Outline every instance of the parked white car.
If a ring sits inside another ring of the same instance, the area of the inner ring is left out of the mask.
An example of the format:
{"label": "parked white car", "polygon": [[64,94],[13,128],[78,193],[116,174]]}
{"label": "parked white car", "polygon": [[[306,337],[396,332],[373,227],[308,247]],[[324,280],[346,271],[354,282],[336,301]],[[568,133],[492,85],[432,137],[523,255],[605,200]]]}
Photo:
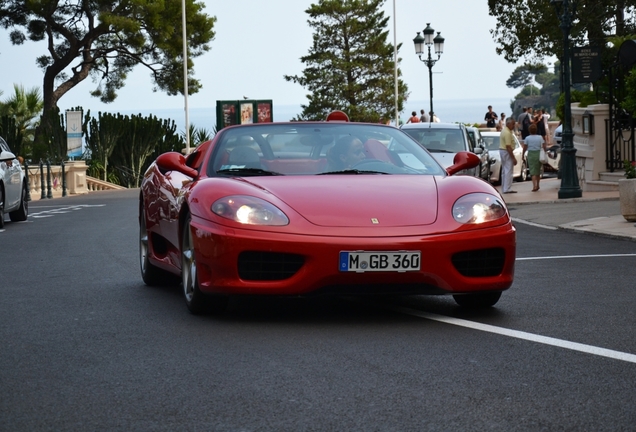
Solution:
{"label": "parked white car", "polygon": [[18,159],[11,151],[4,139],[0,137],[0,229],[4,228],[4,221],[5,213],[8,213],[11,221],[25,221],[28,216],[27,187],[25,173]]}
{"label": "parked white car", "polygon": [[[461,151],[466,151],[475,153],[478,157],[485,156],[481,147],[475,148],[468,136],[466,128],[463,124],[453,123],[410,123],[402,125],[401,129],[426,148],[445,169],[452,165],[456,154]],[[483,166],[481,162],[477,167],[466,170],[460,172],[459,174],[480,177],[480,171]],[[488,162],[487,158],[484,163]]]}
{"label": "parked white car", "polygon": [[[490,182],[494,184],[499,184],[501,181],[501,161],[499,152],[500,140],[500,132],[482,131],[481,134],[487,148],[490,156],[495,161],[491,166]],[[513,150],[513,154],[518,163],[514,166],[513,173],[513,178],[518,181],[526,181],[528,178],[528,169],[526,160],[522,157],[523,153],[523,149],[517,137],[513,135],[514,136],[515,146]]]}

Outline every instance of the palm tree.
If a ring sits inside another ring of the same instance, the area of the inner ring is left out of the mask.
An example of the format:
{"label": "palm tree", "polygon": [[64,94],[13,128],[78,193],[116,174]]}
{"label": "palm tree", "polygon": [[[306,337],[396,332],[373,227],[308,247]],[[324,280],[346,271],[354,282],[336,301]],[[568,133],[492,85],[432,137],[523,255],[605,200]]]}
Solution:
{"label": "palm tree", "polygon": [[34,136],[35,129],[39,122],[40,116],[43,109],[43,100],[41,96],[40,91],[36,86],[27,91],[22,85],[14,84],[14,94],[10,97],[0,103],[0,115],[6,115],[15,119],[17,127],[23,138],[22,146],[23,154],[30,154]]}

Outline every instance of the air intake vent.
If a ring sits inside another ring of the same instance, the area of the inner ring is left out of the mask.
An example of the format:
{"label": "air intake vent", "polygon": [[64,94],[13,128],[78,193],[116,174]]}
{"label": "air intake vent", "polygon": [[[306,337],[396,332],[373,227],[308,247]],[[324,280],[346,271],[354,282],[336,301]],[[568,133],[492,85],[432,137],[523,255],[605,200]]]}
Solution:
{"label": "air intake vent", "polygon": [[238,260],[238,267],[239,277],[244,280],[264,280],[269,281],[286,279],[292,276],[301,268],[304,263],[304,257],[300,255],[283,253],[252,251],[247,251],[240,254]]}
{"label": "air intake vent", "polygon": [[501,248],[492,248],[456,253],[452,258],[452,263],[461,275],[468,277],[486,277],[499,275],[503,270],[505,259],[505,250]]}

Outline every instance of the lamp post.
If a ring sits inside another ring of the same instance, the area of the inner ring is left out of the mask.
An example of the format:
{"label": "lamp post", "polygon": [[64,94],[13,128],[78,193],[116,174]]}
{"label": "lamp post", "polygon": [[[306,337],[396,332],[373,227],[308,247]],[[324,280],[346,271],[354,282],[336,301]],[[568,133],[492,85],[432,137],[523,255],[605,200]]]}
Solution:
{"label": "lamp post", "polygon": [[[415,48],[415,51],[421,61],[425,63],[429,70],[430,98],[430,122],[433,122],[434,111],[433,108],[433,84],[432,69],[435,64],[440,58],[443,52],[444,42],[445,39],[437,31],[437,36],[433,37],[435,33],[434,29],[430,27],[430,23],[427,23],[427,27],[423,31],[424,36],[421,36],[419,31],[413,40]],[[437,59],[433,59],[431,55],[431,46],[434,46],[434,51],[437,55]],[[421,58],[425,50],[425,45],[428,49],[428,58]]]}
{"label": "lamp post", "polygon": [[569,0],[551,0],[550,2],[555,8],[560,21],[560,26],[563,33],[563,59],[562,63],[564,100],[565,100],[562,138],[561,161],[561,184],[558,194],[558,199],[571,198],[577,198],[582,196],[582,191],[579,185],[576,163],[576,150],[573,143],[573,135],[571,121],[571,88],[570,65],[570,52],[569,39],[573,18]]}

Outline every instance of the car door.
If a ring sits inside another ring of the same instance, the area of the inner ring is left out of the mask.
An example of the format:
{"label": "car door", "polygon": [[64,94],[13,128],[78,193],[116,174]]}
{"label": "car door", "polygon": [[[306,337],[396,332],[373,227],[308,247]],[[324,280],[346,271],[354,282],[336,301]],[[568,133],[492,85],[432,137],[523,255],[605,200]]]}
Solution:
{"label": "car door", "polygon": [[[15,210],[19,205],[21,197],[21,168],[18,159],[15,157],[8,159],[3,159],[0,163],[2,165],[0,169],[3,173],[3,181],[5,193],[4,204],[4,210],[7,212]],[[0,138],[0,153],[6,155],[11,152],[7,144],[4,139]]]}
{"label": "car door", "polygon": [[513,177],[517,178],[522,175],[522,170],[525,169],[525,165],[523,162],[523,149],[517,137],[513,135],[514,141],[514,145],[513,154],[517,162],[513,169]]}

